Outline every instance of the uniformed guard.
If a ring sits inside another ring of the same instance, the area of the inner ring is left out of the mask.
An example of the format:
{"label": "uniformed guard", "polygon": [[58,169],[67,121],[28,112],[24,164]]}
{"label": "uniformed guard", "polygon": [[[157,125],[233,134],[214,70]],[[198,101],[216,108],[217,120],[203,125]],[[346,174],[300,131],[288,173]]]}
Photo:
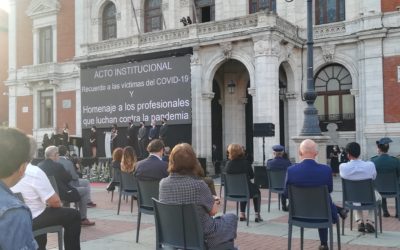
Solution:
{"label": "uniformed guard", "polygon": [[[279,169],[287,170],[288,167],[292,165],[290,161],[285,156],[284,158],[285,153],[284,149],[286,149],[281,145],[275,145],[272,147],[274,158],[272,159],[267,160],[266,165],[267,170],[271,169],[272,170],[281,170]],[[287,199],[283,193],[280,198],[281,198],[282,210],[284,211],[288,211],[287,203]]]}
{"label": "uniformed guard", "polygon": [[[390,172],[394,171],[396,174],[398,179],[400,175],[400,162],[398,158],[388,155],[389,145],[392,141],[389,137],[384,137],[377,141],[376,142],[378,155],[371,158],[371,161],[374,162],[376,168],[377,174],[386,172]],[[390,217],[390,215],[388,211],[387,206],[386,198],[382,198],[382,204],[383,216],[386,217]],[[398,217],[398,213],[397,200],[396,201],[396,215],[394,216]]]}

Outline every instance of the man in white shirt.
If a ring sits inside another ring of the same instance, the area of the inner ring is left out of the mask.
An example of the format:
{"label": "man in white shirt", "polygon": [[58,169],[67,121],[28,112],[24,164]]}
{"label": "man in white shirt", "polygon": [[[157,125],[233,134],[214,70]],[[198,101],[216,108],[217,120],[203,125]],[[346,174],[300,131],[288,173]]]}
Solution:
{"label": "man in white shirt", "polygon": [[[346,149],[347,156],[350,161],[349,162],[340,164],[339,169],[341,178],[349,180],[356,180],[375,179],[377,174],[375,166],[373,162],[369,161],[363,161],[359,159],[360,153],[361,152],[359,143],[353,142],[347,144]],[[372,233],[376,231],[373,224],[373,210],[368,210],[368,216],[366,220],[364,220],[363,211],[356,210],[355,220],[358,224],[358,231]],[[375,194],[378,201],[381,197],[377,191]]]}
{"label": "man in white shirt", "polygon": [[[55,192],[49,180],[44,172],[38,167],[31,164],[28,164],[23,178],[12,189],[13,192],[18,192],[22,194],[25,203],[31,211],[33,219],[33,230],[35,230],[50,226],[58,225],[62,225],[65,231],[64,236],[64,244],[66,250],[80,250],[80,235],[81,229],[80,222],[80,213],[74,209],[61,207],[61,201],[59,197]],[[47,235],[40,235],[35,238],[39,246],[39,250],[46,249],[47,239]],[[31,155],[33,156],[36,149],[36,141],[30,136],[31,148]]]}

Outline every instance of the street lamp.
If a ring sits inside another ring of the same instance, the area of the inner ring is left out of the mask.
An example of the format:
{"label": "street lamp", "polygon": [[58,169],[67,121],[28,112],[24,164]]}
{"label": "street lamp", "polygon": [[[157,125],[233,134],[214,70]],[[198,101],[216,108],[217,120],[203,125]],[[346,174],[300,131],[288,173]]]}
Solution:
{"label": "street lamp", "polygon": [[234,81],[232,80],[231,79],[227,85],[228,89],[228,91],[231,95],[232,94],[234,93],[236,85]]}
{"label": "street lamp", "polygon": [[[314,88],[313,65],[313,41],[312,10],[312,0],[307,0],[307,88],[304,96],[307,106],[304,111],[304,121],[302,130],[300,136],[318,136],[322,135],[319,125],[318,112],[314,105],[315,100],[317,96]],[[287,2],[291,2],[294,0],[284,0]]]}

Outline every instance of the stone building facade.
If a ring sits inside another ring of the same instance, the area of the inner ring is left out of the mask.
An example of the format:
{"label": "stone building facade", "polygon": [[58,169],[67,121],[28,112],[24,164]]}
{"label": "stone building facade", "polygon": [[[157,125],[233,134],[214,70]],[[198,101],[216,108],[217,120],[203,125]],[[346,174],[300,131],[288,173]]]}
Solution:
{"label": "stone building facade", "polygon": [[[220,156],[224,155],[226,146],[231,143],[241,143],[253,154],[256,166],[263,163],[263,138],[253,136],[253,124],[270,123],[275,125],[274,137],[265,137],[265,156],[269,159],[271,146],[278,143],[285,145],[290,157],[294,158],[297,153],[296,144],[290,139],[300,133],[303,123],[303,93],[306,87],[306,1],[296,0],[289,2],[282,0],[238,0],[234,1],[212,0],[74,0],[11,0],[9,24],[9,75],[5,82],[9,94],[9,125],[21,128],[35,136],[40,141],[44,133],[50,133],[59,128],[67,121],[72,135],[82,136],[81,114],[80,65],[111,61],[123,57],[172,51],[191,47],[191,79],[192,109],[191,142],[199,156],[211,161],[211,149],[213,144],[217,145]],[[314,76],[317,94],[316,106],[319,112],[320,126],[324,135],[330,135],[331,141],[327,144],[344,146],[347,142],[357,141],[362,145],[364,158],[375,155],[375,142],[379,137],[388,136],[394,140],[392,152],[400,155],[400,10],[400,0],[339,0],[333,1],[315,0],[313,5],[314,57]]]}

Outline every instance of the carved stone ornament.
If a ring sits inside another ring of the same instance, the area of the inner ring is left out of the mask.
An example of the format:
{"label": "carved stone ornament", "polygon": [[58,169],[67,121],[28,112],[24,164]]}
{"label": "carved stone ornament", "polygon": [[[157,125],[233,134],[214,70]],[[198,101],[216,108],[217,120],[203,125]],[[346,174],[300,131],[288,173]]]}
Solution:
{"label": "carved stone ornament", "polygon": [[35,18],[39,16],[52,15],[56,15],[60,9],[60,4],[58,0],[32,0],[26,12],[27,15],[32,18]]}
{"label": "carved stone ornament", "polygon": [[252,87],[247,89],[249,90],[248,91],[249,95],[251,95],[253,97],[257,96],[256,95],[256,88]]}
{"label": "carved stone ornament", "polygon": [[325,61],[326,62],[332,62],[334,57],[335,51],[335,45],[331,44],[332,45],[325,44],[327,45],[322,46],[322,50],[323,58]]}
{"label": "carved stone ornament", "polygon": [[195,52],[194,50],[193,55],[190,56],[191,64],[198,64],[200,63],[199,54],[196,50]]}
{"label": "carved stone ornament", "polygon": [[189,5],[189,0],[180,0],[180,6],[183,7],[188,7]]}
{"label": "carved stone ornament", "polygon": [[274,40],[270,39],[272,40],[260,40],[254,43],[254,48],[255,56],[266,55],[273,55],[277,56],[280,52],[281,51],[280,47],[280,43],[278,41]]}
{"label": "carved stone ornament", "polygon": [[225,59],[230,59],[232,56],[232,43],[230,42],[222,42],[224,43],[220,43],[220,46],[222,50],[223,56],[224,54]]}
{"label": "carved stone ornament", "polygon": [[202,95],[202,99],[205,100],[210,100],[214,98],[215,93],[211,92],[204,92],[200,95]]}

